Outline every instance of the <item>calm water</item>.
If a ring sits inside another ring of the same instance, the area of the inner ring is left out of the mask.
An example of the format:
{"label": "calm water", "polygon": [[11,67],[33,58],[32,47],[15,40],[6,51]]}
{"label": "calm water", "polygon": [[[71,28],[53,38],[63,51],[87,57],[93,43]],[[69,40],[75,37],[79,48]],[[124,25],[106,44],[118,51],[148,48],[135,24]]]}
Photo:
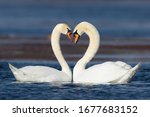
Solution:
{"label": "calm water", "polygon": [[[103,0],[95,0],[83,2],[80,0],[74,1],[74,2],[67,0],[59,2],[57,0],[53,1],[45,0],[40,1],[34,0],[12,0],[14,1],[6,0],[0,0],[0,35],[21,35],[42,36],[46,36],[51,33],[52,29],[57,23],[64,22],[68,23],[72,29],[77,24],[82,21],[88,21],[95,25],[98,29],[103,37],[117,38],[122,39],[141,39],[145,38],[149,40],[150,38],[150,1],[146,0],[140,1],[133,0],[127,1],[126,0],[119,2],[114,1],[106,2]],[[0,61],[0,99],[150,99],[150,62],[143,63],[141,67],[130,83],[122,85],[93,85],[89,86],[81,84],[62,84],[40,83],[21,83],[17,82],[8,67],[8,63],[4,61]],[[44,65],[49,66],[60,69],[58,64],[50,62],[39,62],[32,61],[28,62],[24,61],[18,61],[14,62],[9,62],[18,67],[22,67],[28,65]],[[117,58],[121,57],[127,60],[130,58],[136,58],[135,53],[131,55],[122,54],[122,56],[118,55],[113,55]],[[149,57],[148,49],[146,51],[148,54],[142,55],[137,52],[138,57],[140,58],[144,56]],[[19,43],[19,41],[14,42],[9,40],[9,43],[14,44]],[[73,69],[74,63],[70,63],[70,64]],[[3,39],[0,44],[5,44]],[[149,41],[144,41],[147,45]],[[136,46],[137,42],[133,41]],[[125,41],[129,44],[131,42]],[[134,66],[136,64],[130,63]],[[114,41],[115,45],[117,43]],[[6,45],[7,47],[8,41]],[[107,56],[103,57],[106,58]]]}
{"label": "calm water", "polygon": [[[78,84],[71,84],[73,83],[67,84],[61,84],[41,83],[22,83],[16,82],[16,81],[9,68],[7,62],[0,62],[0,99],[150,99],[150,63],[143,63],[141,67],[130,83],[121,85],[116,85],[118,84],[112,85],[96,85],[90,86]],[[54,67],[60,69],[60,68],[57,63],[49,64],[49,62],[27,62],[21,61],[23,62],[9,62],[18,67],[22,67],[28,65],[44,65]],[[75,66],[73,65],[75,64],[71,63],[71,67]],[[136,64],[132,64],[130,65],[134,65]]]}

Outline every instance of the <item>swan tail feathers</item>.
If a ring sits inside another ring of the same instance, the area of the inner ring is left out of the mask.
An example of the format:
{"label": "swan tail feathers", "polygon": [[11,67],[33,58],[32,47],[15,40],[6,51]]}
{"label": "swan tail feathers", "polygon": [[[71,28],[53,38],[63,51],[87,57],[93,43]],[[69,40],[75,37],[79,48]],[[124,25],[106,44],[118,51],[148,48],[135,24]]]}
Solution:
{"label": "swan tail feathers", "polygon": [[136,72],[139,68],[141,64],[141,62],[139,62],[136,66],[131,69],[132,71]]}
{"label": "swan tail feathers", "polygon": [[[27,76],[29,76],[21,70],[17,68],[10,64],[9,63],[9,67],[11,70],[16,79],[16,80],[21,81],[25,81]],[[25,76],[26,76],[26,77],[25,78]]]}
{"label": "swan tail feathers", "polygon": [[15,72],[19,70],[20,69],[18,69],[12,65],[10,64],[9,63],[9,67],[13,73],[14,72]]}
{"label": "swan tail feathers", "polygon": [[138,64],[126,73],[126,75],[125,75],[117,82],[121,84],[128,83],[132,78],[135,74],[139,68],[141,64],[140,61]]}

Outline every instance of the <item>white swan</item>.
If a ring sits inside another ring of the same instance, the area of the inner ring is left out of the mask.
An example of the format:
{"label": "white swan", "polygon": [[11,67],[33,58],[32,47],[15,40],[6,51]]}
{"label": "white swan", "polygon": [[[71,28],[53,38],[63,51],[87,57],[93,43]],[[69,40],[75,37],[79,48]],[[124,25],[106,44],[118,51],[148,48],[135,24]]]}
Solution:
{"label": "white swan", "polygon": [[84,33],[86,33],[89,37],[90,40],[88,48],[85,54],[76,64],[73,70],[73,79],[75,83],[92,83],[96,84],[107,83],[127,83],[132,77],[135,73],[136,71],[139,67],[140,63],[138,64],[134,67],[133,68],[129,65],[125,63],[120,61],[114,62],[110,61],[95,65],[86,69],[85,68],[87,63],[94,57],[97,52],[99,48],[100,41],[100,37],[98,32],[96,28],[91,24],[87,22],[81,22],[75,27],[73,37],[74,35],[74,43],[77,43],[79,39],[80,35],[81,35]]}
{"label": "white swan", "polygon": [[53,51],[57,59],[61,66],[62,70],[60,71],[54,68],[43,66],[28,66],[18,69],[10,64],[9,65],[10,68],[16,79],[16,80],[24,82],[71,82],[72,80],[72,73],[62,54],[59,41],[60,41],[60,37],[61,33],[63,34],[67,34],[67,35],[71,40],[71,33],[70,29],[67,24],[57,24],[53,30],[52,32],[51,39],[51,43]]}

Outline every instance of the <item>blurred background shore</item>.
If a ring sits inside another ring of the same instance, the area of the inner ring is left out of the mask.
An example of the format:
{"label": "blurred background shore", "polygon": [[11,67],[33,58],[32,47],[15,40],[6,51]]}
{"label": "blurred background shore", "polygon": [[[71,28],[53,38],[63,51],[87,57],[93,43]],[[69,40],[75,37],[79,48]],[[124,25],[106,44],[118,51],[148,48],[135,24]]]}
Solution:
{"label": "blurred background shore", "polygon": [[[56,24],[62,22],[66,23],[73,29],[78,23],[83,21],[87,21],[95,25],[98,29],[100,33],[101,37],[101,45],[97,55],[94,59],[94,61],[120,60],[130,62],[150,62],[150,1],[148,0],[83,0],[75,0],[77,1],[64,0],[58,1],[60,0],[15,0],[11,1],[9,0],[0,0],[0,61],[11,60],[44,60],[57,61],[51,49],[50,38],[51,32]],[[75,61],[82,57],[85,52],[88,45],[88,37],[84,34],[78,45],[74,45],[64,36],[62,36],[61,44],[62,48],[65,58],[69,61]]]}

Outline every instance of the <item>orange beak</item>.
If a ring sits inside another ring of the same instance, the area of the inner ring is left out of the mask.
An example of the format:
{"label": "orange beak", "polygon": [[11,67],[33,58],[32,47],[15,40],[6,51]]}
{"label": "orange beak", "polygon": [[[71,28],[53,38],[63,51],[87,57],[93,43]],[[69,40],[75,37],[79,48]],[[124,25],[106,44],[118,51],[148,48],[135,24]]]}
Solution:
{"label": "orange beak", "polygon": [[75,45],[78,41],[80,36],[79,34],[74,34],[74,43]]}
{"label": "orange beak", "polygon": [[71,37],[72,33],[73,32],[69,31],[67,32],[67,36],[72,42],[72,35]]}

